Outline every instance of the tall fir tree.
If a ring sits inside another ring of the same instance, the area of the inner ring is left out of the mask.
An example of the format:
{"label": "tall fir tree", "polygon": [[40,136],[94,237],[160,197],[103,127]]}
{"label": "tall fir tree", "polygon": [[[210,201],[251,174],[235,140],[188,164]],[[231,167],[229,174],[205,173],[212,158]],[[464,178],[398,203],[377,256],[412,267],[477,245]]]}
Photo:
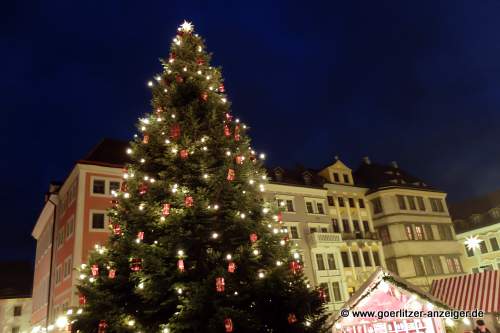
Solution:
{"label": "tall fir tree", "polygon": [[141,134],[134,139],[128,151],[132,160],[124,172],[124,180],[121,190],[115,195],[113,208],[109,211],[111,235],[107,244],[100,246],[89,256],[89,263],[82,266],[79,287],[81,308],[73,318],[73,330],[87,333],[158,332],[184,333],[191,332],[322,332],[325,319],[320,291],[309,287],[301,270],[300,260],[287,236],[278,207],[272,202],[265,202],[262,195],[267,179],[261,160],[251,148],[246,126],[231,114],[220,70],[210,66],[210,54],[206,52],[204,42],[194,31],[190,23],[184,21],[172,43],[169,58],[162,61],[164,70],[149,84],[153,91],[152,111],[139,121],[138,128]]}

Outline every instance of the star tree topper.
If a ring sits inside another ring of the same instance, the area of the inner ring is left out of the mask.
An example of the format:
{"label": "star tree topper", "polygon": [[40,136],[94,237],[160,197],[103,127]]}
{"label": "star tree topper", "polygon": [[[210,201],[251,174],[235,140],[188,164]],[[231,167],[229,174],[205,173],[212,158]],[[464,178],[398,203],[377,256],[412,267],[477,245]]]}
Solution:
{"label": "star tree topper", "polygon": [[195,26],[191,23],[193,22],[189,22],[185,20],[184,21],[179,28],[179,30],[184,32],[187,33],[191,33],[193,31],[194,27]]}

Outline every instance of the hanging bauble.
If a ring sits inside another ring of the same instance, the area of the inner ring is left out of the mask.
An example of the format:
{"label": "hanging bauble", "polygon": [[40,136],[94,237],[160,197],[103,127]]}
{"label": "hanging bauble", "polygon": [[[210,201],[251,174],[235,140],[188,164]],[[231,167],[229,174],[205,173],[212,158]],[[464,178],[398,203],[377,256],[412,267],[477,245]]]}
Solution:
{"label": "hanging bauble", "polygon": [[144,231],[139,231],[137,235],[137,239],[142,240],[140,241],[144,240]]}
{"label": "hanging bauble", "polygon": [[301,264],[297,261],[296,262],[295,260],[290,263],[290,268],[294,274],[295,274],[301,270],[302,268]]}
{"label": "hanging bauble", "polygon": [[177,263],[177,266],[180,272],[184,272],[185,268],[183,259],[179,259]]}
{"label": "hanging bauble", "polygon": [[79,305],[83,306],[84,305],[86,304],[86,296],[85,296],[81,294],[79,294]]}
{"label": "hanging bauble", "polygon": [[240,139],[240,126],[238,125],[236,125],[234,131],[234,137],[235,141],[239,141]]}
{"label": "hanging bauble", "polygon": [[177,83],[181,83],[184,82],[184,78],[180,75],[176,75],[176,76],[175,78]]}
{"label": "hanging bauble", "polygon": [[118,236],[120,236],[122,233],[121,226],[118,224],[114,224],[113,227],[113,233]]}
{"label": "hanging bauble", "polygon": [[204,91],[200,94],[200,99],[205,102],[208,100],[208,92]]}
{"label": "hanging bauble", "polygon": [[108,326],[106,321],[104,320],[100,320],[99,324],[98,325],[98,333],[106,333],[106,330]]}
{"label": "hanging bauble", "polygon": [[181,158],[182,159],[184,160],[188,158],[189,152],[188,154],[188,150],[184,149],[183,149],[181,150],[180,150],[179,154]]}
{"label": "hanging bauble", "polygon": [[221,83],[218,88],[218,91],[221,93],[225,92],[225,88],[223,83]]}
{"label": "hanging bauble", "polygon": [[174,123],[170,129],[170,138],[174,140],[178,139],[180,137],[181,131],[180,125],[177,122],[175,125]]}
{"label": "hanging bauble", "polygon": [[294,313],[290,313],[288,316],[288,322],[289,324],[293,324],[298,321],[297,320],[295,313],[294,315]]}
{"label": "hanging bauble", "polygon": [[121,184],[121,186],[120,191],[123,192],[128,192],[128,183],[125,181],[124,180]]}
{"label": "hanging bauble", "polygon": [[280,210],[277,214],[277,221],[281,223],[283,219],[283,215],[281,211]]}
{"label": "hanging bauble", "polygon": [[250,238],[251,243],[255,243],[258,239],[258,237],[256,233],[251,233],[249,238]]}
{"label": "hanging bauble", "polygon": [[176,57],[176,53],[175,52],[171,52],[169,58],[169,60],[173,61],[173,59],[174,61]]}
{"label": "hanging bauble", "polygon": [[144,144],[148,144],[149,142],[149,138],[150,140],[149,134],[144,134],[143,138],[143,142]]}
{"label": "hanging bauble", "polygon": [[228,272],[230,273],[234,273],[236,269],[236,265],[235,263],[231,261],[231,262],[228,263]]}
{"label": "hanging bauble", "polygon": [[226,137],[230,137],[231,136],[231,132],[229,127],[226,123],[224,126],[224,134]]}
{"label": "hanging bauble", "polygon": [[219,292],[224,292],[225,288],[225,282],[223,277],[217,277],[216,280],[216,291]]}
{"label": "hanging bauble", "polygon": [[132,258],[130,261],[130,267],[132,271],[136,272],[142,270],[142,259],[140,258]]}
{"label": "hanging bauble", "polygon": [[142,195],[146,194],[148,189],[148,187],[146,183],[140,183],[139,186],[139,194]]}
{"label": "hanging bauble", "polygon": [[170,209],[171,205],[169,203],[165,203],[163,206],[162,211],[162,215],[164,216],[168,216],[170,213]]}
{"label": "hanging bauble", "polygon": [[99,268],[97,264],[95,264],[91,266],[91,272],[93,277],[97,276],[99,272]]}
{"label": "hanging bauble", "polygon": [[228,333],[233,332],[233,324],[231,318],[227,318],[224,320],[225,332]]}
{"label": "hanging bauble", "polygon": [[192,196],[186,196],[184,202],[186,207],[192,207],[194,203],[194,200]]}
{"label": "hanging bauble", "polygon": [[117,208],[119,203],[120,202],[116,199],[112,199],[111,201],[110,199],[110,202],[113,208]]}
{"label": "hanging bauble", "polygon": [[197,65],[202,65],[206,62],[202,59],[204,58],[198,57],[196,60]]}
{"label": "hanging bauble", "polygon": [[229,181],[233,181],[235,178],[235,173],[234,169],[228,169],[227,180]]}
{"label": "hanging bauble", "polygon": [[236,154],[235,159],[236,164],[241,164],[239,165],[243,164],[243,156],[239,155],[237,155]]}

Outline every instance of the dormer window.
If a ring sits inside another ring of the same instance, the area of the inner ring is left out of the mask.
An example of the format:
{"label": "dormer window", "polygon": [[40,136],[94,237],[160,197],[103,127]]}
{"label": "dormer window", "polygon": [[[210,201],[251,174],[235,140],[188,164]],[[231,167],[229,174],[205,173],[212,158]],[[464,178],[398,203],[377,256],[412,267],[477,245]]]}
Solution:
{"label": "dormer window", "polygon": [[276,181],[281,182],[282,182],[283,178],[283,169],[279,168],[276,168],[274,171],[275,176],[276,180]]}
{"label": "dormer window", "polygon": [[304,174],[303,172],[303,178],[306,185],[311,185],[312,179],[312,177],[310,173],[309,172],[305,172]]}
{"label": "dormer window", "polygon": [[347,174],[343,174],[343,179],[344,183],[350,183],[349,179],[349,175]]}
{"label": "dormer window", "polygon": [[333,174],[333,178],[334,182],[339,183],[340,181],[339,174],[335,172]]}

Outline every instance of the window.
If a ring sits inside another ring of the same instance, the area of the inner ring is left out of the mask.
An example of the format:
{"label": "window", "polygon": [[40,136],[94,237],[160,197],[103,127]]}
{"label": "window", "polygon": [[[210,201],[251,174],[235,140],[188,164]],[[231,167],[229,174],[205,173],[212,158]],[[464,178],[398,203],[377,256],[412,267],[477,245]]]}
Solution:
{"label": "window", "polygon": [[462,270],[459,259],[456,257],[446,257],[446,261],[449,273],[461,273],[462,271]]}
{"label": "window", "polygon": [[295,212],[293,200],[289,199],[287,199],[286,202],[286,208],[288,212]]}
{"label": "window", "polygon": [[455,272],[460,273],[464,272],[463,271],[459,258],[455,257],[453,259],[454,269],[455,267]]}
{"label": "window", "polygon": [[332,286],[333,296],[335,302],[339,302],[342,301],[341,293],[340,290],[340,286],[339,282],[332,282]]}
{"label": "window", "polygon": [[424,260],[425,270],[427,275],[435,275],[436,273],[433,266],[432,258],[427,256],[423,258],[425,259]]}
{"label": "window", "polygon": [[497,251],[499,250],[499,246],[498,242],[496,238],[490,238],[490,242],[492,250],[493,251]]}
{"label": "window", "polygon": [[114,190],[114,192],[119,192],[120,188],[120,182],[118,181],[110,181],[109,184],[109,188],[110,194],[112,194]]}
{"label": "window", "polygon": [[66,239],[72,236],[74,231],[74,225],[75,219],[74,221],[74,216],[68,220],[66,228]]}
{"label": "window", "polygon": [[99,179],[94,179],[93,182],[93,191],[91,191],[95,194],[105,194],[105,180]]}
{"label": "window", "polygon": [[321,254],[316,254],[316,258],[317,266],[319,271],[325,270],[325,267],[323,259],[323,255]]}
{"label": "window", "polygon": [[401,195],[396,195],[399,207],[402,210],[406,210],[407,208],[405,200],[405,197]]}
{"label": "window", "polygon": [[314,212],[312,202],[306,202],[306,209],[309,214],[313,214]]}
{"label": "window", "polygon": [[353,262],[355,267],[361,267],[360,259],[359,256],[358,252],[352,252]]}
{"label": "window", "polygon": [[63,273],[63,277],[65,278],[69,276],[70,276],[72,269],[72,258],[70,257],[64,261]]}
{"label": "window", "polygon": [[417,209],[416,205],[415,198],[414,196],[407,196],[408,203],[411,210],[415,210]]}
{"label": "window", "polygon": [[338,220],[336,219],[332,219],[332,225],[333,231],[334,233],[338,233],[340,232],[339,223],[338,225]]}
{"label": "window", "polygon": [[92,213],[92,219],[91,221],[92,225],[92,229],[98,229],[103,230],[105,227],[105,214],[103,213]]}
{"label": "window", "polygon": [[358,203],[360,208],[365,208],[365,203],[363,199],[358,199]]}
{"label": "window", "polygon": [[453,235],[450,227],[451,226],[439,224],[441,225],[438,225],[438,231],[441,240],[453,240]]}
{"label": "window", "polygon": [[405,232],[408,240],[414,240],[415,238],[413,231],[413,229],[411,225],[405,225]]}
{"label": "window", "polygon": [[396,274],[398,274],[398,270],[396,260],[394,259],[388,259],[386,260],[387,268],[388,270]]}
{"label": "window", "polygon": [[486,243],[485,241],[481,241],[480,244],[479,243],[481,253],[484,254],[488,252],[487,245],[486,247]]}
{"label": "window", "polygon": [[337,173],[333,173],[334,182],[338,182],[336,183],[340,182],[339,174]]}
{"label": "window", "polygon": [[367,266],[372,266],[371,260],[370,259],[369,252],[363,251],[365,252],[361,252],[363,253],[363,259],[366,267]]}
{"label": "window", "polygon": [[13,311],[13,316],[21,316],[22,314],[22,306],[14,306]]}
{"label": "window", "polygon": [[427,210],[425,209],[425,205],[424,202],[423,197],[417,196],[419,197],[415,197],[417,198],[417,202],[419,209],[419,210],[423,211]]}
{"label": "window", "polygon": [[60,265],[56,267],[55,282],[57,284],[61,282],[62,278],[62,268]]}
{"label": "window", "polygon": [[329,206],[335,206],[334,201],[334,200],[333,196],[327,196],[327,201]]}
{"label": "window", "polygon": [[355,232],[361,232],[360,225],[359,226],[359,221],[357,220],[352,220]]}
{"label": "window", "polygon": [[317,207],[317,210],[318,214],[325,214],[324,210],[323,203],[318,203],[320,202],[316,203]]}
{"label": "window", "polygon": [[16,327],[12,327],[11,332],[12,333],[20,333],[20,327],[18,326],[14,326]]}
{"label": "window", "polygon": [[442,200],[438,198],[429,198],[429,199],[431,206],[432,211],[437,212],[444,212],[444,208]]}
{"label": "window", "polygon": [[432,227],[433,226],[425,224],[427,225],[424,225],[425,237],[426,240],[434,240],[434,236],[433,234]]}
{"label": "window", "polygon": [[343,231],[347,233],[351,232],[349,222],[347,219],[342,219],[343,229]]}
{"label": "window", "polygon": [[382,204],[380,198],[376,198],[372,200],[371,199],[372,209],[373,207],[373,212],[374,214],[378,214],[383,212],[383,209]]}
{"label": "window", "polygon": [[438,274],[443,274],[443,269],[441,261],[439,256],[432,256],[432,258],[434,269],[437,275]]}
{"label": "window", "polygon": [[300,238],[298,232],[297,226],[291,226],[290,228],[291,238],[294,239],[298,239]]}
{"label": "window", "polygon": [[369,222],[365,220],[363,220],[362,223],[363,223],[363,227],[365,232],[369,232],[370,230],[369,226]]}
{"label": "window", "polygon": [[388,226],[384,226],[379,228],[379,235],[383,245],[391,243],[391,240],[388,228]]}
{"label": "window", "polygon": [[322,233],[328,233],[328,228],[324,227],[321,227],[320,229]]}
{"label": "window", "polygon": [[334,254],[330,253],[328,254],[327,255],[328,269],[331,270],[337,270],[334,256]]}
{"label": "window", "polygon": [[381,266],[380,263],[380,259],[379,255],[377,251],[375,251],[372,253],[373,255],[375,266]]}
{"label": "window", "polygon": [[320,285],[319,286],[322,291],[324,296],[323,300],[325,301],[323,302],[330,302],[330,298],[328,284],[326,283],[320,283]]}
{"label": "window", "polygon": [[312,227],[309,229],[311,234],[314,233],[318,232],[317,231],[317,228],[316,227]]}
{"label": "window", "polygon": [[348,256],[348,253],[343,251],[342,253],[341,251],[341,256],[343,267],[351,267]]}
{"label": "window", "polygon": [[466,252],[468,257],[474,256],[474,252],[472,248],[470,248],[465,245],[464,244],[465,250]]}
{"label": "window", "polygon": [[425,272],[423,264],[421,259],[423,258],[416,256],[414,256],[413,259],[414,266],[415,270],[416,276],[424,276],[425,274]]}
{"label": "window", "polygon": [[424,240],[424,234],[423,227],[420,225],[415,225],[415,238],[418,240]]}
{"label": "window", "polygon": [[343,197],[338,197],[339,206],[341,207],[345,207],[345,203]]}
{"label": "window", "polygon": [[355,206],[354,199],[352,198],[348,198],[348,201],[349,207],[354,208]]}
{"label": "window", "polygon": [[343,177],[344,183],[349,183],[350,181],[349,182],[349,178],[348,174],[343,174]]}

